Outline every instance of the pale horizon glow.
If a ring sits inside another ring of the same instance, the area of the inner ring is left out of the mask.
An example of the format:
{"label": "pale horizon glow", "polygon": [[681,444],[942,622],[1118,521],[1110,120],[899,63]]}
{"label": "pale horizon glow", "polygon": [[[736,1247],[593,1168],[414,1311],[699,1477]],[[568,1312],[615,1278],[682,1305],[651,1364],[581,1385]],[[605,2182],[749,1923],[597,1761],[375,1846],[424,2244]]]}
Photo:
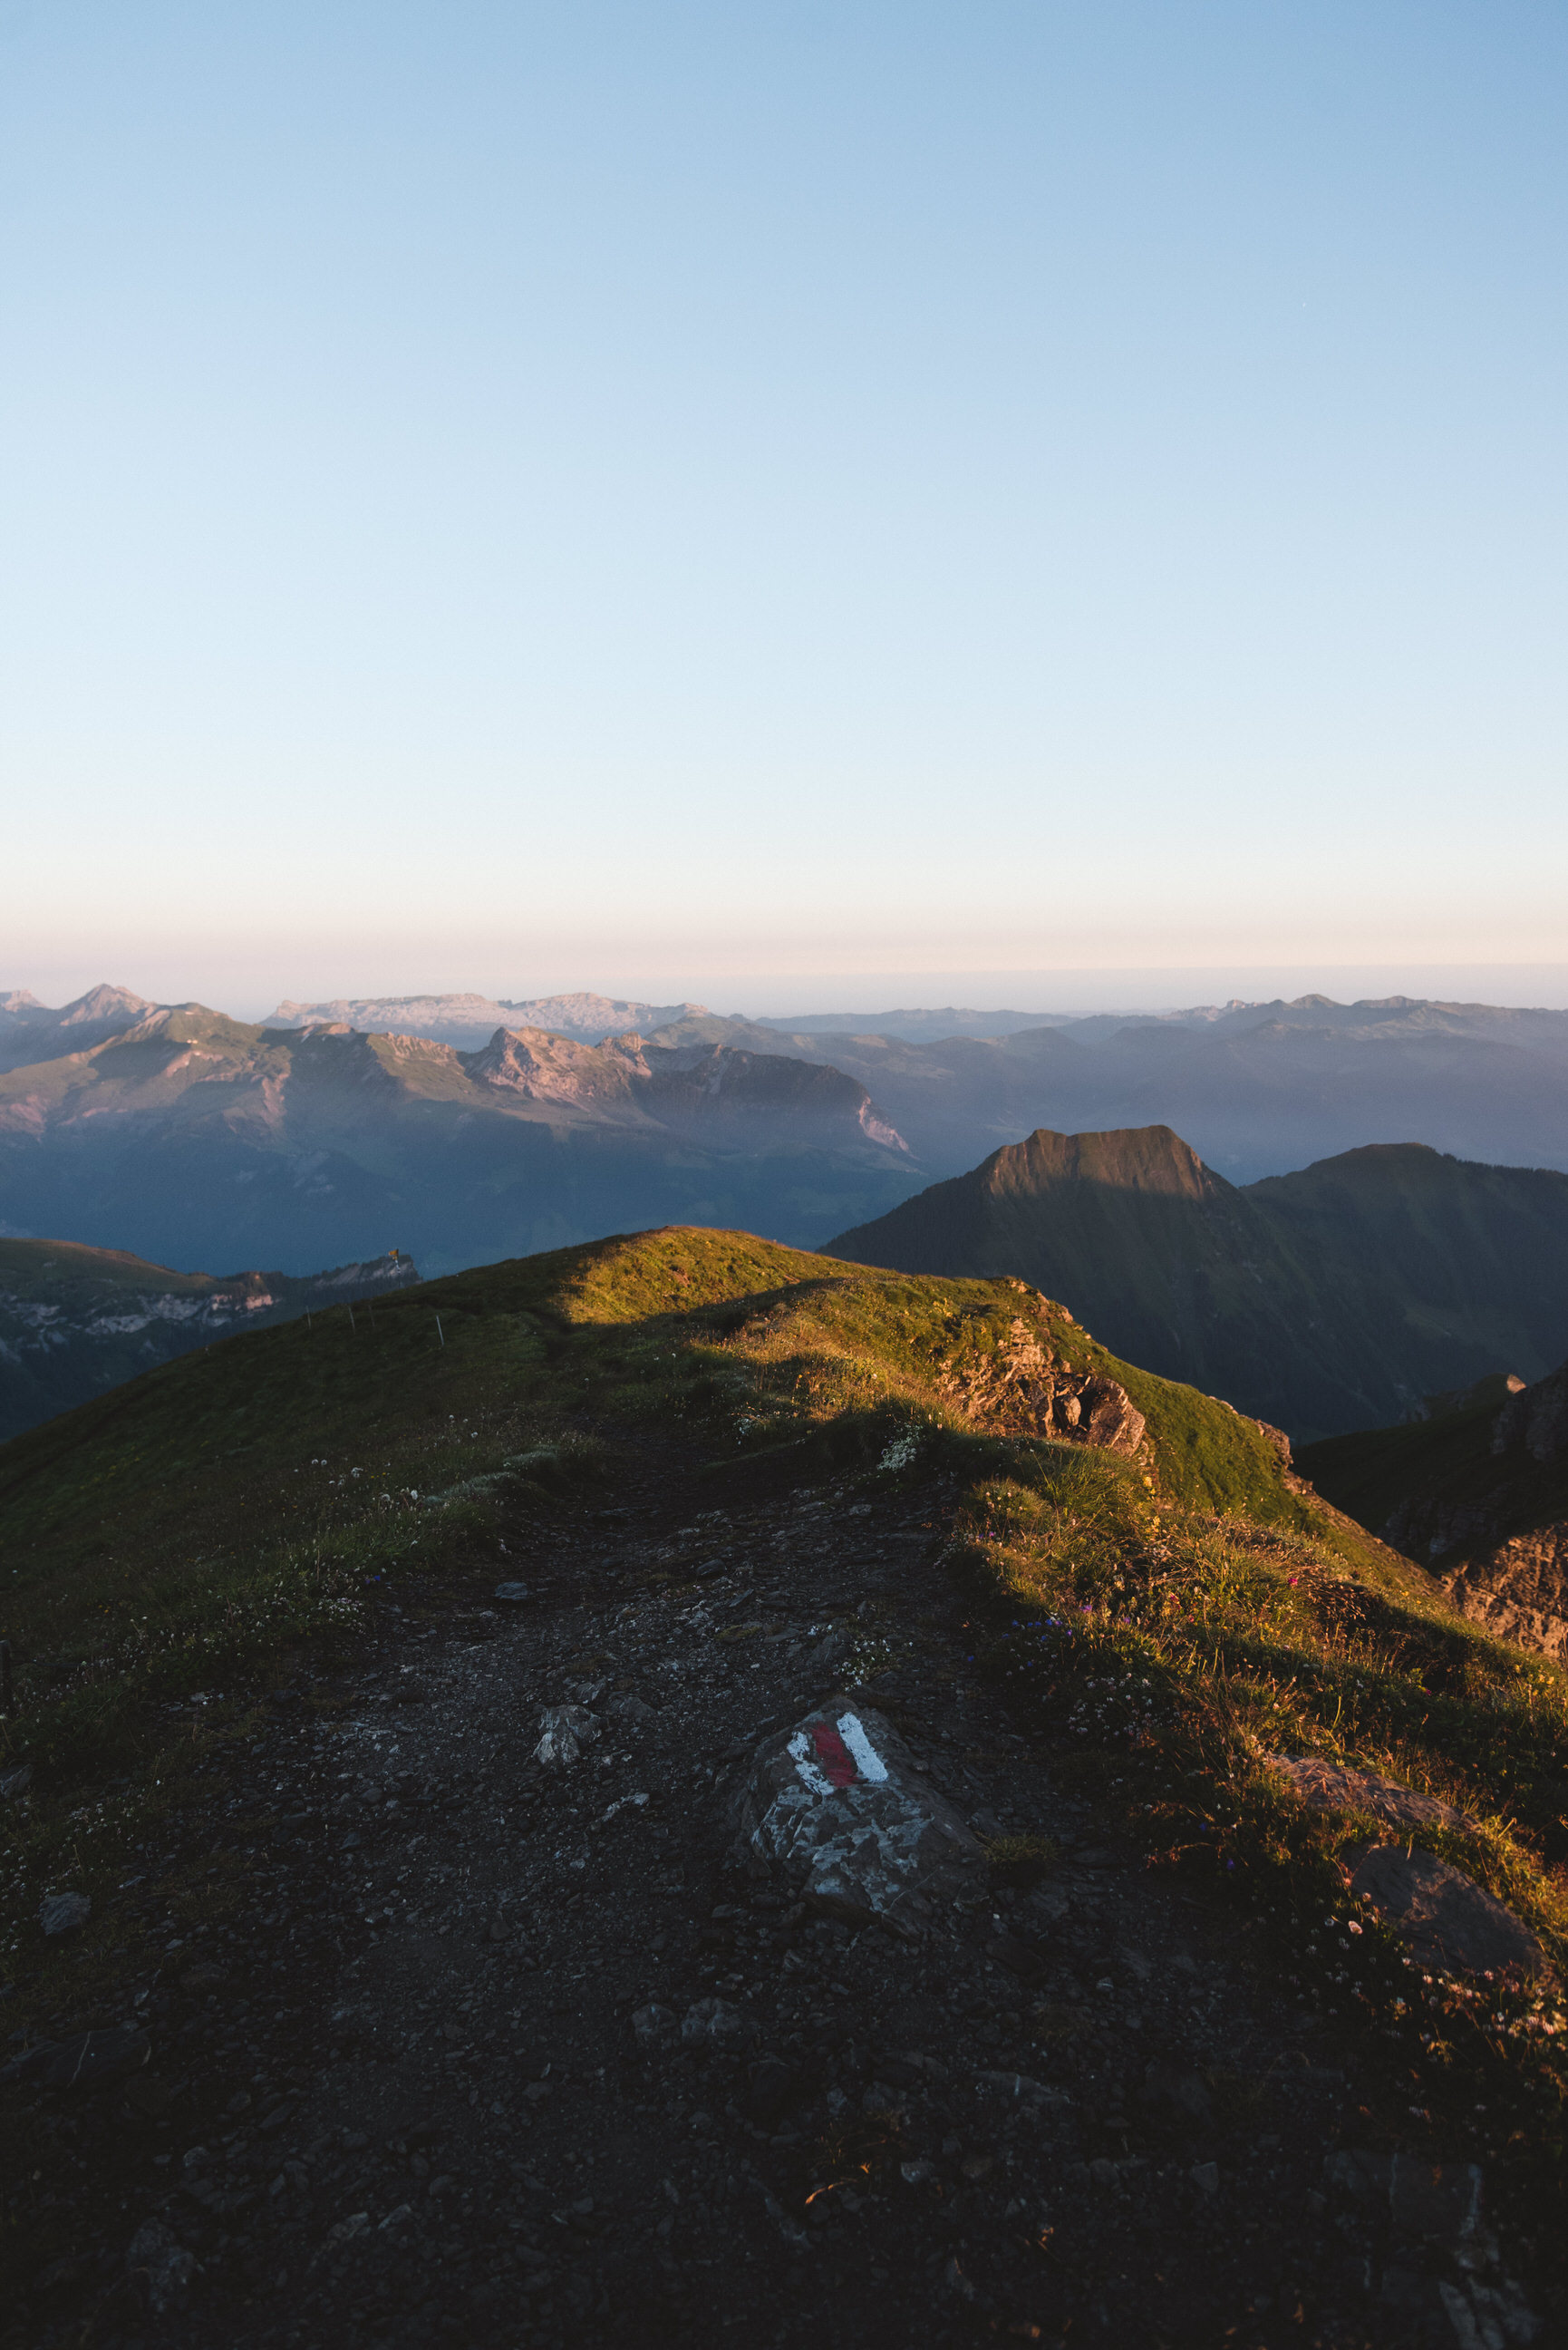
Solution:
{"label": "pale horizon glow", "polygon": [[1089,11],[1062,0],[800,0],[737,10],[702,0],[237,5],[237,0],[58,0],[1,35],[0,640],[0,983],[54,994],[111,974],[143,992],[265,1010],[279,993],[672,992],[748,1009],[877,1009],[981,977],[1000,1008],[1022,980],[1123,988],[1151,973],[1313,972],[1561,967],[1568,961],[1568,448],[1562,428],[1568,20],[1540,5],[1115,0]]}

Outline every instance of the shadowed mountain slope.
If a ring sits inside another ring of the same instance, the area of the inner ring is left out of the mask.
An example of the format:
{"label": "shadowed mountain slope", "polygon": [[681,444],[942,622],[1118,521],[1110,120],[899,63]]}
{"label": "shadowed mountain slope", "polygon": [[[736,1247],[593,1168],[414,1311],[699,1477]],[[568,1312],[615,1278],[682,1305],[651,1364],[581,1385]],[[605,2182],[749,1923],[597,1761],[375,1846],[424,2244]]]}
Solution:
{"label": "shadowed mountain slope", "polygon": [[828,1254],[926,1273],[1016,1274],[1066,1302],[1121,1351],[1306,1437],[1386,1421],[1434,1390],[1463,1385],[1505,1364],[1539,1377],[1568,1341],[1568,1178],[1554,1172],[1469,1165],[1417,1145],[1371,1147],[1240,1190],[1215,1174],[1167,1127],[1070,1137],[1044,1130],[828,1244]]}
{"label": "shadowed mountain slope", "polygon": [[1310,1447],[1301,1465],[1324,1497],[1437,1575],[1459,1607],[1491,1631],[1562,1659],[1568,1657],[1568,1366],[1566,1362],[1543,1379],[1508,1394],[1501,1379],[1486,1380],[1474,1393],[1455,1398],[1426,1421],[1342,1436]]}
{"label": "shadowed mountain slope", "polygon": [[122,1252],[99,1250],[55,1240],[0,1240],[0,1440],[181,1355],[244,1329],[262,1327],[346,1302],[387,1295],[419,1281],[413,1262],[395,1250],[381,1258],[303,1277],[253,1271],[224,1276],[171,1271]]}

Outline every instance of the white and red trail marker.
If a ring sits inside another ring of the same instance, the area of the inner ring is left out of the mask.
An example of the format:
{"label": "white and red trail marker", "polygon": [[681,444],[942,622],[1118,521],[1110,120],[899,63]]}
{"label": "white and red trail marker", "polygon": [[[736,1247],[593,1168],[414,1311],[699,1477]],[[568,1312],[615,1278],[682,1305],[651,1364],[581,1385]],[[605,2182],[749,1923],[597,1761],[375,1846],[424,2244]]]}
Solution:
{"label": "white and red trail marker", "polygon": [[846,1915],[914,1923],[929,1910],[929,1897],[951,1894],[983,1868],[983,1851],[955,1808],[919,1777],[892,1725],[870,1709],[856,1709],[840,1697],[812,1711],[792,1730],[763,1741],[736,1808],[737,1857],[777,1867],[796,1890]]}

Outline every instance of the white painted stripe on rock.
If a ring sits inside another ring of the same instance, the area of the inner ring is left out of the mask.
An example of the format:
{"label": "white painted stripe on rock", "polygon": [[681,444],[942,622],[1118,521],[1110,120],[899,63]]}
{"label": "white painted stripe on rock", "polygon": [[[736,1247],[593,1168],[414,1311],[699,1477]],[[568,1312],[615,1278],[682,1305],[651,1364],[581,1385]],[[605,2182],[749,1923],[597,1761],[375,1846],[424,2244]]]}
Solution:
{"label": "white painted stripe on rock", "polygon": [[886,1782],[888,1776],[888,1769],[872,1745],[860,1720],[852,1713],[846,1713],[837,1722],[838,1732],[862,1775],[870,1782]]}
{"label": "white painted stripe on rock", "polygon": [[808,1735],[801,1731],[791,1739],[787,1750],[795,1765],[798,1775],[812,1794],[818,1797],[830,1797],[834,1792],[831,1784],[815,1762]]}

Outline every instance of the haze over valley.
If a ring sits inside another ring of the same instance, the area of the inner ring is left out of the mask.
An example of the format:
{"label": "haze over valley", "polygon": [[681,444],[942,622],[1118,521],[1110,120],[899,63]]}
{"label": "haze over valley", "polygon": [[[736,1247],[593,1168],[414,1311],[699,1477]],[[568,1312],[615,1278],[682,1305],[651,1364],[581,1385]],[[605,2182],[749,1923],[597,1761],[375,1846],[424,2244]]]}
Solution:
{"label": "haze over valley", "polygon": [[957,1012],[951,1036],[923,1035],[950,1015],[905,1011],[877,1030],[794,1029],[682,1003],[658,1005],[587,994],[507,1003],[451,995],[281,1005],[269,1023],[242,1023],[198,1005],[154,1005],[125,990],[103,985],[56,1011],[20,992],[0,1001],[0,1224],[170,1261],[265,1262],[299,1272],[396,1243],[431,1272],[659,1221],[732,1222],[798,1245],[819,1242],[1044,1126],[1061,1133],[1168,1125],[1218,1173],[1243,1184],[1371,1143],[1410,1142],[1486,1163],[1568,1170],[1568,1012],[1417,1002],[1231,1004],[1150,1018],[1104,1015],[979,1033],[985,1014]]}
{"label": "haze over valley", "polygon": [[497,1027],[534,1024],[590,1043],[633,1026],[662,1048],[701,1043],[826,1063],[857,1078],[886,1111],[924,1169],[940,1175],[960,1172],[987,1150],[1044,1124],[1065,1130],[1163,1123],[1175,1127],[1231,1180],[1246,1183],[1370,1141],[1418,1140],[1459,1156],[1568,1170],[1568,1012],[1397,997],[1343,1004],[1322,995],[1147,1014],[1046,1015],[956,1008],[801,1019],[719,1014],[700,1004],[638,1005],[588,993],[510,1004],[452,996],[279,1005],[272,1025],[327,1019],[478,1045]]}

